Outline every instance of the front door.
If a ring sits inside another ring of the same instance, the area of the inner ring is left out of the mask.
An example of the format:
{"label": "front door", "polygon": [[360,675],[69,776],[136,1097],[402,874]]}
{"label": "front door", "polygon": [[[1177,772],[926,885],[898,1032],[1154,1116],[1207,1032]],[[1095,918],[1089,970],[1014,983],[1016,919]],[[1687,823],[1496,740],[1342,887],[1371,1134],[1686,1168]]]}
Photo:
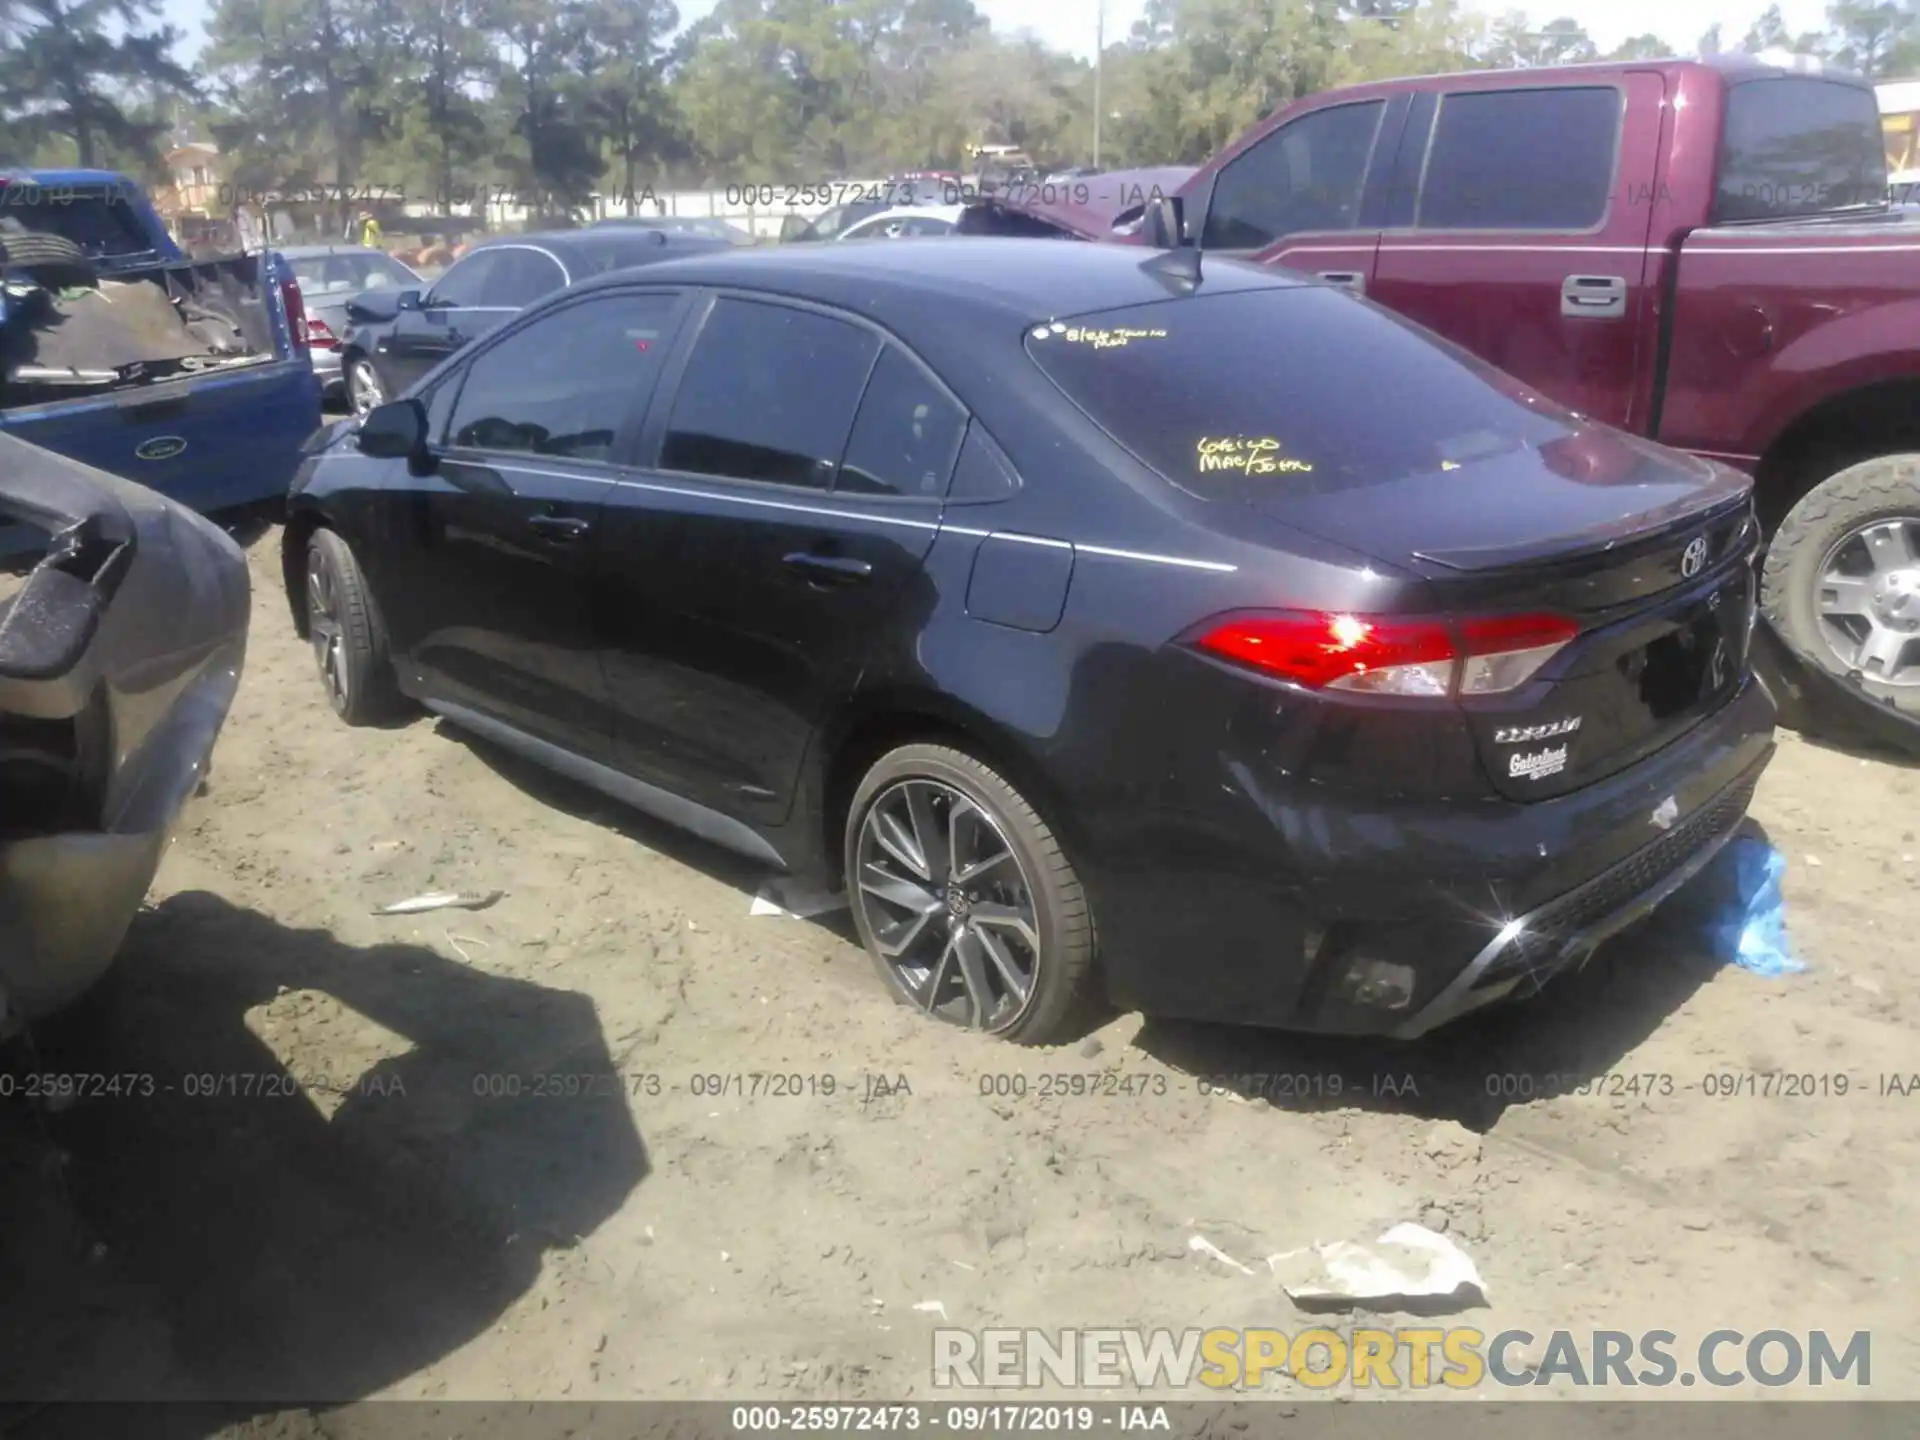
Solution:
{"label": "front door", "polygon": [[899,606],[913,604],[967,418],[919,362],[863,324],[819,310],[724,296],[705,315],[672,398],[649,422],[640,453],[655,461],[609,500],[597,572],[619,764],[631,774],[720,812],[768,825],[786,818],[807,745],[822,720],[854,685],[876,628]]}
{"label": "front door", "polygon": [[465,368],[435,472],[415,485],[410,614],[398,618],[413,685],[424,698],[467,707],[569,751],[605,761],[612,737],[588,576],[596,529],[620,472],[615,460],[648,401],[682,304],[677,294],[605,291],[543,313],[479,352]]}
{"label": "front door", "polygon": [[1223,161],[1216,172],[1202,240],[1205,250],[1232,252],[1245,259],[1296,270],[1364,295],[1370,287],[1394,147],[1407,104],[1405,96],[1335,104],[1296,115]]}
{"label": "front door", "polygon": [[426,293],[419,308],[398,312],[386,345],[375,361],[389,395],[400,394],[434,367],[491,325],[513,314],[515,306],[494,310],[487,294],[503,263],[503,254],[496,248],[478,250],[455,263]]}

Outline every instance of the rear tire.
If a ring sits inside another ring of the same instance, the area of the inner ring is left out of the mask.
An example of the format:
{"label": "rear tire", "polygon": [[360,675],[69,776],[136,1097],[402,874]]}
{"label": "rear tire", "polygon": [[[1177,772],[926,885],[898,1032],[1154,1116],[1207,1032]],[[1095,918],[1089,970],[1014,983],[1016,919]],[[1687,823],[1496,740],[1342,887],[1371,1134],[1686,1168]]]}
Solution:
{"label": "rear tire", "polygon": [[342,383],[347,404],[355,416],[363,417],[386,400],[384,388],[368,357],[356,353],[346,358],[343,368]]}
{"label": "rear tire", "polygon": [[339,717],[352,727],[376,724],[402,714],[406,706],[395,679],[384,628],[369,587],[347,542],[334,531],[320,528],[309,539],[307,558],[307,611],[310,643],[330,706]]}
{"label": "rear tire", "polygon": [[1782,522],[1765,557],[1761,607],[1777,633],[1804,663],[1845,686],[1855,705],[1833,700],[1810,707],[1805,717],[1817,725],[1849,727],[1862,719],[1855,706],[1920,719],[1920,454],[1879,456],[1844,468],[1803,496]]}
{"label": "rear tire", "polygon": [[1093,918],[1082,884],[1053,831],[1016,787],[982,761],[948,745],[917,743],[893,749],[872,765],[854,794],[846,823],[843,858],[851,908],[862,941],[893,998],[942,1019],[1025,1045],[1057,1044],[1075,1038],[1099,1013]]}
{"label": "rear tire", "polygon": [[0,263],[7,271],[26,270],[40,283],[51,288],[90,286],[97,282],[97,272],[79,245],[60,235],[23,229],[9,232],[0,229]]}

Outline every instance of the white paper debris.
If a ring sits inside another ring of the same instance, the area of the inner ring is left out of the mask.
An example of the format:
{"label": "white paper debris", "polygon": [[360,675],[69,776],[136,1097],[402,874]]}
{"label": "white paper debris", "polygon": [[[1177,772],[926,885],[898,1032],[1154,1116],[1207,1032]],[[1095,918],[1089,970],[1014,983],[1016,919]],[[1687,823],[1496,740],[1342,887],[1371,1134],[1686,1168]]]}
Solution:
{"label": "white paper debris", "polygon": [[1404,1222],[1391,1227],[1370,1246],[1347,1241],[1333,1241],[1269,1257],[1267,1264],[1291,1300],[1305,1304],[1367,1306],[1371,1308],[1395,1308],[1391,1302],[1449,1300],[1463,1307],[1486,1303],[1485,1287],[1471,1258],[1453,1240],[1415,1223]]}
{"label": "white paper debris", "polygon": [[937,1314],[944,1320],[949,1319],[943,1303],[937,1300],[929,1300],[917,1303],[912,1307],[916,1312],[933,1313]]}
{"label": "white paper debris", "polygon": [[763,884],[750,905],[749,915],[807,919],[848,907],[849,901],[845,892],[833,893],[812,889],[784,877]]}
{"label": "white paper debris", "polygon": [[452,892],[431,892],[414,896],[374,910],[374,915],[409,915],[449,908],[459,908],[476,910],[488,908],[504,896],[504,891],[495,890],[479,894]]}
{"label": "white paper debris", "polygon": [[1189,1239],[1189,1250],[1206,1255],[1247,1275],[1252,1275],[1256,1273],[1253,1269],[1234,1259],[1205,1238],[1196,1234]]}

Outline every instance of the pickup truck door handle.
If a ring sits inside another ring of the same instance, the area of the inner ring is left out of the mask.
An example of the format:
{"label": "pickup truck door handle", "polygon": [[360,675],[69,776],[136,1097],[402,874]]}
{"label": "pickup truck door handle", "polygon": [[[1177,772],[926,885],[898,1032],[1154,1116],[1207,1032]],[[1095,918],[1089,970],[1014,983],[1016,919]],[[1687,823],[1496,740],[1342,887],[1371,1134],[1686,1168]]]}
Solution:
{"label": "pickup truck door handle", "polygon": [[528,519],[529,526],[554,542],[563,543],[574,541],[588,534],[592,528],[590,522],[581,518],[561,515],[536,515]]}
{"label": "pickup truck door handle", "polygon": [[1327,271],[1318,273],[1318,278],[1330,284],[1361,294],[1365,294],[1365,279],[1363,273],[1344,271]]}
{"label": "pickup truck door handle", "polygon": [[1561,295],[1561,312],[1563,316],[1582,318],[1616,318],[1626,315],[1627,284],[1623,276],[1571,275],[1564,280]]}
{"label": "pickup truck door handle", "polygon": [[873,574],[872,563],[862,560],[810,551],[787,554],[782,561],[784,565],[805,575],[809,584],[817,586],[842,586],[863,583],[871,579]]}

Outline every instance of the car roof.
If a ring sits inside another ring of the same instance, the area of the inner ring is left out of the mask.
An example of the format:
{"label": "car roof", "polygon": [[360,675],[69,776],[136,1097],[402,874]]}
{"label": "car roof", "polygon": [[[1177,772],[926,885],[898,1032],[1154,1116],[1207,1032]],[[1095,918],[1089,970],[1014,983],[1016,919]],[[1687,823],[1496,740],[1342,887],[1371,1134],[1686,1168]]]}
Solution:
{"label": "car roof", "polygon": [[959,204],[919,205],[897,206],[863,218],[848,229],[860,226],[873,226],[880,222],[900,219],[929,217],[954,223],[958,222],[967,207]]}
{"label": "car roof", "polygon": [[[804,245],[758,248],[737,247],[589,279],[571,293],[644,281],[752,290],[837,307],[880,323],[917,348],[938,344],[940,335],[972,321],[1020,324],[1168,300],[1187,292],[1179,277],[1166,273],[1175,262],[1167,253],[1130,245],[1095,244],[1061,239],[931,236],[903,245]],[[1224,258],[1205,259],[1201,295],[1240,290],[1301,288],[1318,282]]]}
{"label": "car roof", "polygon": [[333,245],[277,246],[279,255],[291,260],[321,258],[333,255],[379,256],[391,260],[387,252],[376,247],[346,244]]}
{"label": "car roof", "polygon": [[578,260],[600,261],[599,269],[630,254],[636,264],[647,262],[663,251],[681,250],[690,255],[733,248],[725,238],[692,232],[676,231],[650,226],[598,226],[580,230],[537,232],[491,236],[474,244],[468,253],[473,254],[485,249],[515,246],[546,250],[569,266]]}

